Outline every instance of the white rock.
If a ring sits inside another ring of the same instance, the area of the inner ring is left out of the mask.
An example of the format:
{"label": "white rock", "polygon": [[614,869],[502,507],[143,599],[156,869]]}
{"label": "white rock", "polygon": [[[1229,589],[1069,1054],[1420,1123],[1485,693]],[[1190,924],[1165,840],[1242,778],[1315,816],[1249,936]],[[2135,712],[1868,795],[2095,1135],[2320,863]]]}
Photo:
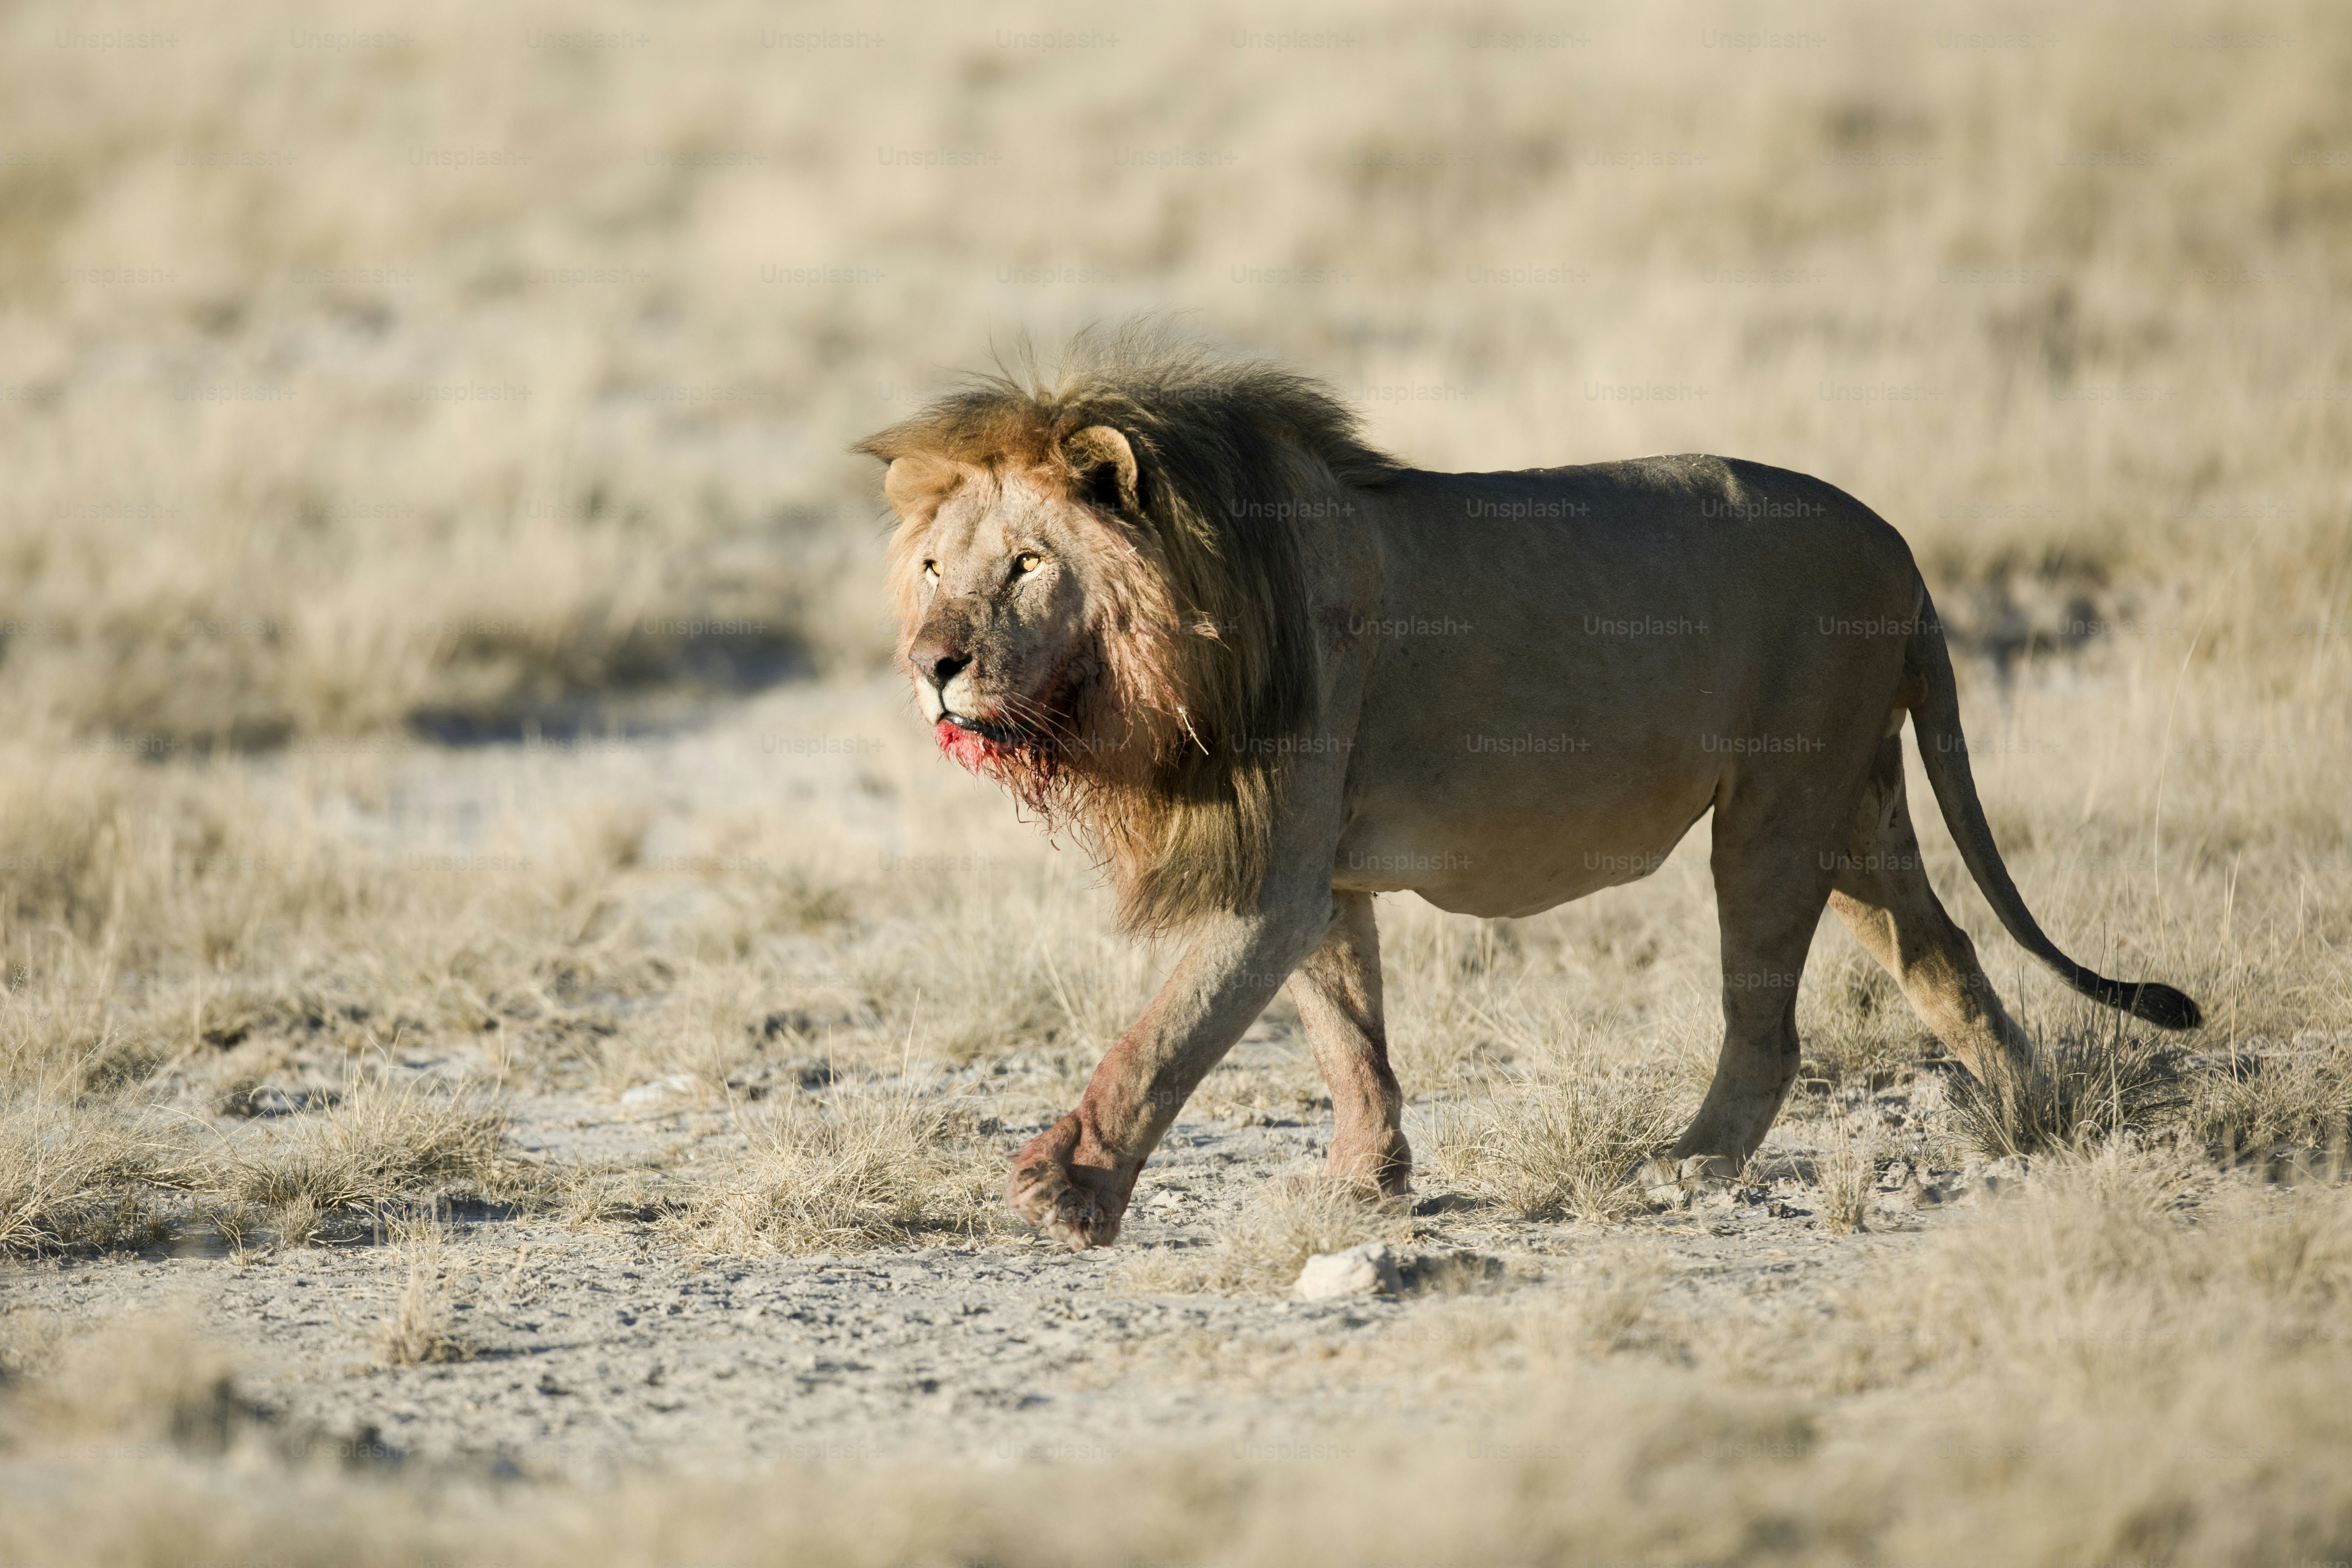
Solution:
{"label": "white rock", "polygon": [[1394,1256],[1386,1243],[1365,1243],[1338,1253],[1315,1255],[1307,1261],[1297,1282],[1296,1292],[1303,1300],[1318,1300],[1372,1294],[1393,1294],[1401,1289],[1401,1278]]}
{"label": "white rock", "polygon": [[652,1103],[667,1098],[692,1093],[697,1084],[691,1074],[679,1073],[671,1075],[629,1089],[619,1097],[623,1105],[635,1106]]}

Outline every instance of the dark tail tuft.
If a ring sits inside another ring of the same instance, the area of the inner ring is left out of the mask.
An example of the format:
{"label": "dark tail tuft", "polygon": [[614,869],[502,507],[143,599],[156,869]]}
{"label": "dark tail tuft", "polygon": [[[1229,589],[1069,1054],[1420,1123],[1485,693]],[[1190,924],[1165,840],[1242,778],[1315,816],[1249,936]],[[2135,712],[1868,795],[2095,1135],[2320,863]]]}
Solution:
{"label": "dark tail tuft", "polygon": [[2197,1028],[2204,1022],[2201,1009],[2192,998],[2176,988],[2155,983],[2143,983],[2126,986],[2129,995],[2127,1009],[2132,1016],[2168,1030],[2184,1030]]}

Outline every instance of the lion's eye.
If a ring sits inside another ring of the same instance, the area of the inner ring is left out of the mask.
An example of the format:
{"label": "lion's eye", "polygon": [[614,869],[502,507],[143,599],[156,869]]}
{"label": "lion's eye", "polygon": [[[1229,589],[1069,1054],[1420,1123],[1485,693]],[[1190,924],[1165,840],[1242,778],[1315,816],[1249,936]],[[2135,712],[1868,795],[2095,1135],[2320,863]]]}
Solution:
{"label": "lion's eye", "polygon": [[937,581],[940,575],[938,565],[936,560],[927,560],[922,564],[922,574],[927,580]]}
{"label": "lion's eye", "polygon": [[1014,563],[1014,576],[1027,575],[1043,564],[1042,557],[1034,552],[1024,552],[1016,557]]}

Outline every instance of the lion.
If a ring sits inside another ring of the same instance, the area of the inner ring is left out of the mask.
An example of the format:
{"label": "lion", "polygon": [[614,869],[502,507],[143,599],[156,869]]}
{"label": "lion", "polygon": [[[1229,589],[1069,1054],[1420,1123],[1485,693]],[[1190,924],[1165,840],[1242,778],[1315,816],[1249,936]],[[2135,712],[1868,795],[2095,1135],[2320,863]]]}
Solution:
{"label": "lion", "polygon": [[1124,931],[1181,938],[1182,954],[1150,1004],[1098,1063],[1076,1107],[1015,1153],[1005,1194],[1015,1213],[1075,1250],[1114,1243],[1140,1170],[1192,1092],[1286,983],[1333,1100],[1329,1173],[1395,1194],[1409,1190],[1412,1163],[1384,1033],[1374,896],[1410,890],[1447,911],[1518,918],[1647,874],[1710,813],[1725,1035],[1710,1089],[1668,1155],[1637,1179],[1706,1184],[1731,1179],[1773,1124],[1798,1069],[1797,986],[1825,903],[1895,981],[1922,1022],[1980,1081],[2014,1086],[2030,1047],[1925,875],[1906,796],[1900,732],[1908,715],[1927,776],[1968,870],[2012,939],[2079,994],[2168,1030],[2200,1025],[2198,1004],[2169,985],[2108,980],[2069,959],[2037,925],[2001,861],[1974,787],[1946,639],[1917,564],[1897,530],[1824,480],[1750,462],[1689,455],[1513,472],[1448,474],[1415,470],[1367,444],[1354,413],[1316,381],[1268,362],[1225,357],[1150,327],[1081,333],[1059,377],[980,377],[856,447],[886,463],[889,575],[913,696],[942,750],[1091,848],[1108,871]]}

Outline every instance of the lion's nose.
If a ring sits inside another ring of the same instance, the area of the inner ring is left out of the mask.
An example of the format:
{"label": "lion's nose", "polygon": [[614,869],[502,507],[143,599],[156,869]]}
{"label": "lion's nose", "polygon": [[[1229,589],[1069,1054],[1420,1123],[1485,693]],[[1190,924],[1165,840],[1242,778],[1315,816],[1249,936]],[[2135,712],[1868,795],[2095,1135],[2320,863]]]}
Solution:
{"label": "lion's nose", "polygon": [[911,660],[938,689],[943,689],[955,677],[971,663],[971,655],[936,643],[928,643],[912,650]]}

